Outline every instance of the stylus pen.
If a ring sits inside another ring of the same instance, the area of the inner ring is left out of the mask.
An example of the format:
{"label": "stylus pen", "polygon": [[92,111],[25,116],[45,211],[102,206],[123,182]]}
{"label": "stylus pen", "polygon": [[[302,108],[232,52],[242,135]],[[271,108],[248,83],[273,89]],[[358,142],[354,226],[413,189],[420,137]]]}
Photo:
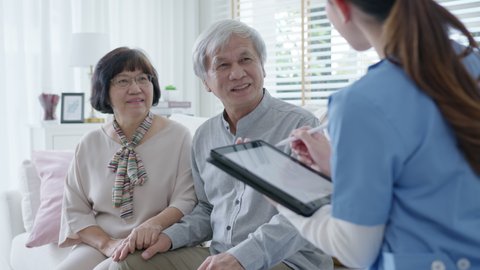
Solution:
{"label": "stylus pen", "polygon": [[[325,123],[321,125],[310,129],[307,131],[309,135],[310,134],[311,134],[319,132],[327,128],[328,124],[329,123]],[[285,145],[293,141],[298,140],[298,138],[293,136],[291,136],[279,142],[275,145],[277,147]]]}

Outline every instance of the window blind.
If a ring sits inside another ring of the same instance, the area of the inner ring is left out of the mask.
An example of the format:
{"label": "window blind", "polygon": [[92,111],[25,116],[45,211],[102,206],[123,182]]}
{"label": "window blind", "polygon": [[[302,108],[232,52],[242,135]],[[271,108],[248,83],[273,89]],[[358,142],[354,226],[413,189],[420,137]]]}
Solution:
{"label": "window blind", "polygon": [[[267,48],[267,55],[265,86],[273,96],[297,105],[325,105],[330,94],[348,85],[362,76],[366,71],[368,66],[379,60],[373,49],[363,52],[355,52],[331,25],[326,15],[326,0],[231,0],[233,18],[238,19],[257,29],[265,40]],[[448,8],[466,24],[468,29],[473,32],[477,40],[480,41],[480,0],[438,0],[438,2]],[[459,36],[452,33],[453,39]]]}

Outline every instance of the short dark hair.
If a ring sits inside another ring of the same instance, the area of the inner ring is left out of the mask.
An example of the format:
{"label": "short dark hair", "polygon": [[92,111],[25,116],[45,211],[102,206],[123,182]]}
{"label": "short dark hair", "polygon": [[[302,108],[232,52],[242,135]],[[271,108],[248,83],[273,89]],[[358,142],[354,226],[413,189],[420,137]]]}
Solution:
{"label": "short dark hair", "polygon": [[141,70],[146,74],[152,75],[153,93],[153,99],[152,106],[157,105],[161,95],[158,80],[157,72],[145,54],[140,49],[131,49],[127,47],[119,47],[108,53],[100,59],[95,68],[92,78],[92,82],[91,97],[90,101],[93,108],[103,113],[113,114],[109,94],[111,79],[123,71],[130,71]]}

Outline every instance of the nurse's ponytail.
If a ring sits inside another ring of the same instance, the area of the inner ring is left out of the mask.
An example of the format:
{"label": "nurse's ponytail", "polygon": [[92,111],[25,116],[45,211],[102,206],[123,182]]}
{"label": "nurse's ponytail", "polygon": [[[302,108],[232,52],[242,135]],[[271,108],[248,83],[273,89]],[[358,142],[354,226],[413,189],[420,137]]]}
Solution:
{"label": "nurse's ponytail", "polygon": [[[447,122],[452,126],[457,139],[458,145],[474,171],[480,176],[480,78],[472,78],[462,63],[462,58],[474,51],[478,53],[478,46],[472,36],[463,24],[447,10],[432,0],[380,0],[376,1],[356,0],[349,0],[371,15],[384,23],[385,55],[401,66],[423,91],[435,101]],[[453,47],[449,35],[449,30],[455,30],[467,38],[469,45],[462,51],[456,51]],[[390,5],[378,12],[378,5],[385,5],[390,2]],[[372,8],[368,11],[368,6],[376,7],[377,11]]]}

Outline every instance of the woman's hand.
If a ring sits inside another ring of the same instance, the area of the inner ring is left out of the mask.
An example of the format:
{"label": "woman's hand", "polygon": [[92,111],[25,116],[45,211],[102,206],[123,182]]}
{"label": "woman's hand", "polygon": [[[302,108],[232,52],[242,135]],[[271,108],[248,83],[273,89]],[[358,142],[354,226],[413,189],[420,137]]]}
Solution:
{"label": "woman's hand", "polygon": [[160,234],[163,230],[162,226],[157,224],[152,220],[148,220],[132,230],[132,231],[127,237],[120,242],[115,250],[111,256],[114,261],[122,260],[130,253],[132,253],[136,250],[142,250],[147,248],[156,243]]}
{"label": "woman's hand", "polygon": [[183,217],[183,213],[178,209],[174,207],[166,207],[163,211],[147,220],[136,228],[124,239],[122,241],[112,257],[114,261],[124,260],[128,255],[136,250],[145,250],[142,256],[146,257],[152,256],[157,252],[162,252],[168,250],[171,245],[171,241],[166,235],[162,234],[163,238],[167,238],[167,240],[163,239],[159,239],[161,232],[166,228],[177,222]]}
{"label": "woman's hand", "polygon": [[113,238],[109,235],[101,228],[98,226],[90,226],[82,230],[77,233],[81,241],[86,244],[98,250],[103,254],[108,257],[109,257],[113,254],[120,244],[122,240]]}
{"label": "woman's hand", "polygon": [[122,240],[120,239],[111,239],[106,242],[105,246],[100,248],[100,252],[101,252],[107,257],[109,257],[113,255],[118,249],[121,244]]}
{"label": "woman's hand", "polygon": [[123,241],[126,241],[129,248],[130,253],[134,253],[135,249],[140,250],[147,248],[151,245],[157,242],[158,238],[160,234],[163,230],[162,226],[154,222],[154,220],[148,220],[143,223],[136,228],[131,231],[130,235]]}
{"label": "woman's hand", "polygon": [[130,239],[126,238],[122,240],[121,240],[119,244],[111,256],[111,257],[113,260],[114,261],[120,261],[126,258],[131,252],[130,251],[129,244],[129,240]]}
{"label": "woman's hand", "polygon": [[[162,233],[161,233],[158,238],[156,242],[151,244],[142,254],[142,256],[145,260],[149,259],[157,253],[167,252],[171,247],[172,243],[169,237]],[[131,253],[129,249],[129,242],[125,238],[115,251],[112,257],[112,261],[122,261]]]}
{"label": "woman's hand", "polygon": [[298,139],[291,142],[292,151],[296,154],[298,159],[303,163],[329,176],[330,176],[330,163],[331,149],[329,141],[323,133],[317,133],[309,134],[308,131],[309,127],[303,127],[293,131],[292,135]]}

